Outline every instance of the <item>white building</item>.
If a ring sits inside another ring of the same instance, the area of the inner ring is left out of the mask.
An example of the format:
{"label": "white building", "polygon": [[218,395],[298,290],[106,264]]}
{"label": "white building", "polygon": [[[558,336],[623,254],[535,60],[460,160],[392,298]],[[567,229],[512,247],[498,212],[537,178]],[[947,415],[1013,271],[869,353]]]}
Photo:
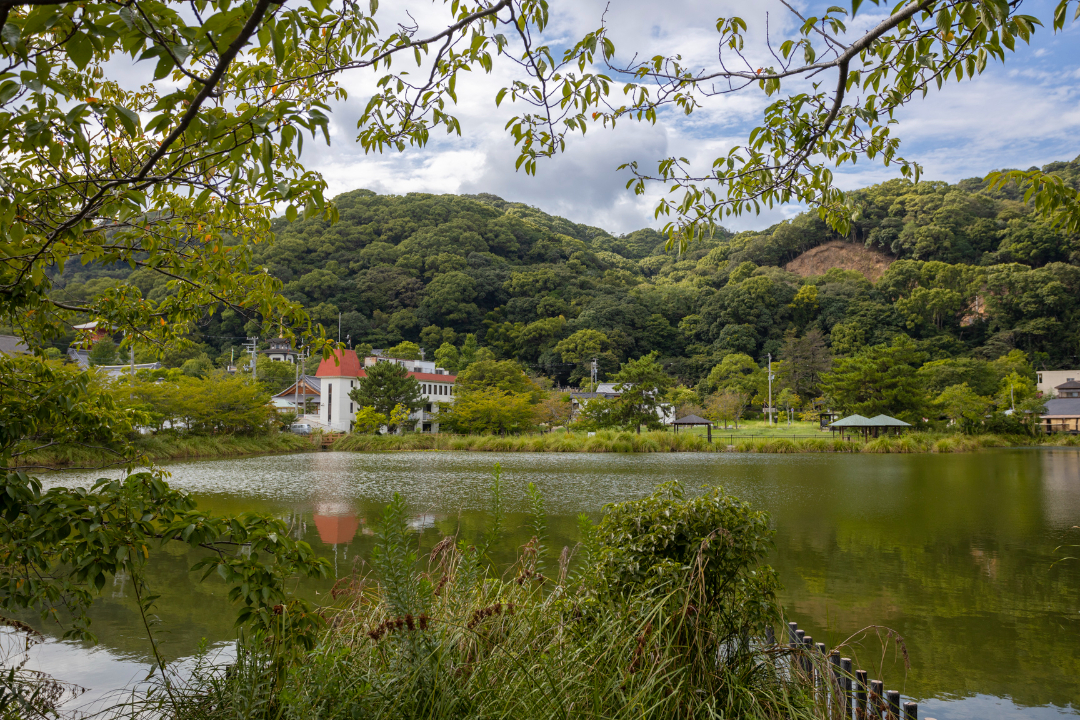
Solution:
{"label": "white building", "polygon": [[[591,400],[595,398],[608,399],[616,399],[622,396],[622,383],[612,382],[602,382],[597,384],[594,392],[577,392],[571,393],[571,420],[577,420],[581,409]],[[656,409],[657,417],[663,425],[669,425],[675,421],[675,408],[668,403],[660,403]]]}
{"label": "white building", "polygon": [[321,396],[319,410],[319,423],[330,430],[348,433],[359,407],[348,395],[357,385],[358,378],[367,377],[364,368],[379,362],[393,362],[407,368],[409,375],[420,383],[426,405],[412,414],[411,419],[417,422],[417,430],[423,432],[438,432],[437,416],[434,411],[436,404],[453,402],[455,377],[431,362],[370,357],[360,360],[353,349],[335,351],[334,356],[322,360],[316,374],[321,386]]}
{"label": "white building", "polygon": [[299,356],[299,352],[292,347],[290,339],[282,338],[269,339],[269,348],[260,351],[260,353],[266,356],[271,360],[276,361],[293,363],[296,362]]}
{"label": "white building", "polygon": [[1037,390],[1043,397],[1048,398],[1056,396],[1055,389],[1058,386],[1068,382],[1080,379],[1080,370],[1057,370],[1051,371],[1041,370],[1037,372]]}

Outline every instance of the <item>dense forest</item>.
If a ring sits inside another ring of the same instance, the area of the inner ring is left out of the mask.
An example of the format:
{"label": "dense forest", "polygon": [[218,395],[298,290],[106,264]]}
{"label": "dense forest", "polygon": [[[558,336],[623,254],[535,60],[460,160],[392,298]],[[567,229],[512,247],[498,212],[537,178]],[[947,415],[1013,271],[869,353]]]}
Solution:
{"label": "dense forest", "polygon": [[[920,364],[946,359],[989,362],[1021,349],[1035,368],[1075,367],[1080,346],[1080,238],[1061,234],[1036,217],[1013,189],[990,192],[980,179],[956,183],[891,181],[849,194],[856,218],[850,237],[839,237],[811,211],[762,231],[723,232],[680,253],[652,228],[617,236],[487,194],[466,196],[415,194],[389,197],[358,189],[335,198],[341,220],[332,225],[320,219],[275,220],[275,242],[257,246],[257,261],[282,282],[284,294],[306,306],[329,333],[351,343],[385,347],[411,340],[452,366],[467,342],[562,384],[579,382],[596,356],[602,377],[615,372],[621,363],[655,351],[666,370],[687,387],[697,385],[727,357],[739,352],[764,365],[767,356],[787,360],[801,394],[817,392],[818,375],[837,359],[901,340]],[[198,345],[172,360],[176,363],[200,353],[219,364],[227,362],[245,335],[273,333],[226,310],[206,319],[191,335]],[[131,282],[151,299],[170,291],[164,279],[145,271],[111,270],[90,266],[68,271],[56,293],[68,301],[94,294],[104,283]],[[799,257],[827,243],[840,244],[840,261],[809,274]],[[1080,182],[1080,158],[1046,166],[1075,188]],[[859,268],[859,260],[878,265],[878,277]]]}

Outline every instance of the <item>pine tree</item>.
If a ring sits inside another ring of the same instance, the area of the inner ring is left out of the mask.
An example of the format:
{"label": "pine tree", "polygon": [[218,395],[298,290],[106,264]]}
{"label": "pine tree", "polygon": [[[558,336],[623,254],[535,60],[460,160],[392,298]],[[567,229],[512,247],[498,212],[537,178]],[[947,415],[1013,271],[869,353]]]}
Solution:
{"label": "pine tree", "polygon": [[365,369],[366,377],[360,378],[357,387],[350,392],[350,397],[362,407],[371,407],[389,418],[397,405],[403,405],[413,412],[424,405],[420,383],[410,376],[405,368],[393,362],[380,361]]}

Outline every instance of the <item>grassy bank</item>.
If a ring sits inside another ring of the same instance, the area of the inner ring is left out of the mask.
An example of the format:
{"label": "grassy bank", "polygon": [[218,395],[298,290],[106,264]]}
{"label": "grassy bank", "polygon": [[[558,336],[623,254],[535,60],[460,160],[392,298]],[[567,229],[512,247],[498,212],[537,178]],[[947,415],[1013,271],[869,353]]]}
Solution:
{"label": "grassy bank", "polygon": [[[313,451],[317,449],[310,439],[289,433],[274,433],[262,436],[198,436],[186,437],[162,435],[140,438],[134,443],[138,452],[157,462],[190,458],[214,458],[264,454],[291,453]],[[77,446],[58,446],[20,457],[19,467],[93,467],[115,462],[116,456],[103,451]]]}
{"label": "grassy bank", "polygon": [[1057,436],[1034,438],[1020,436],[943,434],[914,432],[899,436],[877,438],[866,441],[846,441],[824,434],[820,437],[754,437],[716,433],[710,445],[704,435],[655,431],[638,434],[625,431],[600,431],[591,437],[583,433],[568,434],[560,432],[514,436],[460,436],[445,434],[409,434],[385,436],[351,435],[342,438],[333,445],[334,450],[365,452],[427,451],[518,452],[651,453],[662,452],[822,453],[935,453],[968,452],[986,448],[1040,445],[1061,446],[1080,446],[1080,436]]}

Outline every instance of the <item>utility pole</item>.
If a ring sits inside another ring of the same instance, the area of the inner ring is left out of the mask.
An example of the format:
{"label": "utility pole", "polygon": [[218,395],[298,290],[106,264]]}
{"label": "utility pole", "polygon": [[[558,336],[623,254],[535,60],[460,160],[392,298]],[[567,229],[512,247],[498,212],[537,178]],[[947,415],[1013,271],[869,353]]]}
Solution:
{"label": "utility pole", "polygon": [[772,386],[773,374],[771,368],[771,352],[768,355],[768,380],[769,394],[768,401],[769,425],[772,426],[773,422],[773,417]]}
{"label": "utility pole", "polygon": [[341,332],[342,318],[342,314],[339,310],[338,336],[338,339],[337,337],[339,344],[341,341]]}
{"label": "utility pole", "polygon": [[591,365],[591,391],[595,392],[597,385],[597,358],[593,358]]}
{"label": "utility pole", "polygon": [[302,361],[302,356],[298,349],[295,373],[294,396],[294,408],[296,411],[298,420],[302,414],[299,408],[299,387],[300,369]]}
{"label": "utility pole", "polygon": [[257,363],[256,364],[258,336],[254,337],[248,337],[248,343],[245,343],[245,348],[251,355],[251,362],[252,376],[253,380],[257,380],[257,369],[256,371]]}

